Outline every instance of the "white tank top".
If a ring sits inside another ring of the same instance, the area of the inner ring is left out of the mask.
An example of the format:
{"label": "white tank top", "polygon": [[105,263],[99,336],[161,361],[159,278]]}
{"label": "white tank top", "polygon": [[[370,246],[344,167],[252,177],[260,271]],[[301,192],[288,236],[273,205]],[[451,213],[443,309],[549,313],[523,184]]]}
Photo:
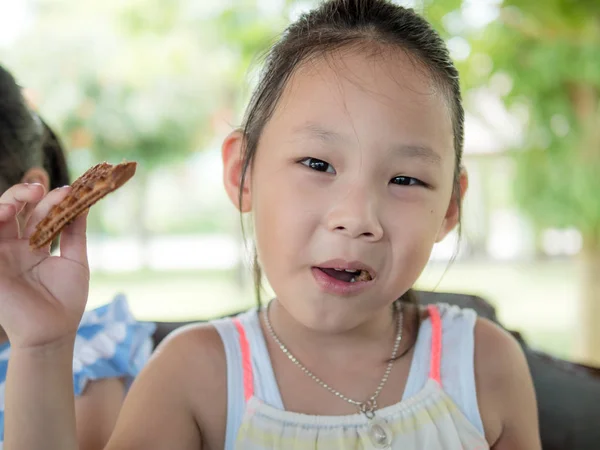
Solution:
{"label": "white tank top", "polygon": [[477,404],[474,371],[474,329],[476,315],[474,311],[444,304],[429,306],[429,317],[421,324],[406,386],[401,402],[377,411],[376,417],[388,440],[378,440],[368,419],[362,414],[339,416],[314,416],[285,411],[273,371],[256,308],[231,319],[223,319],[213,322],[223,341],[227,364],[227,423],[225,450],[242,449],[371,449],[382,448],[407,450],[420,449],[434,450],[459,449],[479,450],[490,448],[484,437],[483,426]]}

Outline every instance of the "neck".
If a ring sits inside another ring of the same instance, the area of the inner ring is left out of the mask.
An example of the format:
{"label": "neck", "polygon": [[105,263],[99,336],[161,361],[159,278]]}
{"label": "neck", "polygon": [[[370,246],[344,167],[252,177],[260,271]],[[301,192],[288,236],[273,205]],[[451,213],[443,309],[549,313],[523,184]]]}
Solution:
{"label": "neck", "polygon": [[319,354],[332,361],[341,360],[355,357],[359,354],[368,354],[379,360],[387,360],[391,355],[392,346],[397,333],[397,319],[393,309],[387,306],[376,312],[369,318],[356,326],[340,332],[330,333],[311,329],[298,322],[285,308],[279,301],[273,300],[268,308],[268,313],[274,332],[282,342],[291,352],[312,353],[317,349]]}

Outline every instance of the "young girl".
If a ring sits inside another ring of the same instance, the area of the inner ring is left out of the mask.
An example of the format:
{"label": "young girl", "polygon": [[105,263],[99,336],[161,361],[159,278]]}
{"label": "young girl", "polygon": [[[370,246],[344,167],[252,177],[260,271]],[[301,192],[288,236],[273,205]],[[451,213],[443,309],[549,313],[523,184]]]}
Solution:
{"label": "young girl", "polygon": [[[297,20],[273,48],[247,111],[243,129],[232,132],[223,143],[224,183],[229,196],[242,213],[252,212],[258,259],[277,297],[267,305],[238,317],[183,329],[164,343],[131,388],[107,450],[190,449],[501,449],[540,449],[535,398],[526,363],[517,343],[499,328],[467,311],[440,305],[423,310],[414,303],[410,289],[428,260],[432,246],[457,225],[467,178],[461,164],[464,119],[457,73],[439,36],[416,13],[383,0],[330,0]],[[26,239],[19,239],[13,222],[15,210],[24,203],[38,203],[24,232],[25,238],[48,209],[65,195],[68,189],[53,191],[42,199],[41,189],[19,185],[0,199],[0,319],[14,345],[7,390],[6,449],[76,449],[70,364],[76,327],[85,305],[89,274],[86,260],[85,218],[78,219],[62,234],[60,258],[29,251]]]}
{"label": "young girl", "polygon": [[[151,324],[137,323],[129,312],[127,303],[123,296],[119,296],[109,304],[85,313],[77,330],[72,364],[77,422],[78,447],[83,450],[101,450],[108,441],[124,398],[125,390],[149,358],[152,344],[150,335],[155,327]],[[27,106],[19,88],[10,74],[0,66],[0,194],[16,182],[37,183],[46,189],[67,185],[69,181],[68,170],[62,146],[50,128]],[[5,331],[0,327],[0,450],[4,436],[4,396],[6,376],[12,350]],[[30,205],[26,205],[18,216],[19,225],[24,226],[32,209]],[[0,270],[7,270],[4,264]]]}

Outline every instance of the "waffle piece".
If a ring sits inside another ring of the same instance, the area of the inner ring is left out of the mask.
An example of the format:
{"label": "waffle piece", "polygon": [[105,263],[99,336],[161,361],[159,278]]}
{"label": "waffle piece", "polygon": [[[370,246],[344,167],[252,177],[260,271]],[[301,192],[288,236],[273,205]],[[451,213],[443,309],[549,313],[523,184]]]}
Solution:
{"label": "waffle piece", "polygon": [[137,162],[129,162],[113,165],[103,162],[91,168],[87,171],[72,184],[70,193],[58,204],[53,207],[45,218],[39,222],[29,241],[31,249],[39,249],[50,244],[62,230],[78,216],[104,197],[120,187],[133,177],[137,166]]}
{"label": "waffle piece", "polygon": [[371,281],[372,279],[370,273],[365,270],[361,270],[360,274],[355,278],[355,281]]}

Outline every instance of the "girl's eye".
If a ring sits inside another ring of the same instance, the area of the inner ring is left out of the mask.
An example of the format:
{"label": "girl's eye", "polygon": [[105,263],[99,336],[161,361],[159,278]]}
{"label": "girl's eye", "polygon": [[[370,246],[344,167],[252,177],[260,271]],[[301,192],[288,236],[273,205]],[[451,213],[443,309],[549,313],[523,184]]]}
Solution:
{"label": "girl's eye", "polygon": [[302,159],[300,163],[316,171],[322,172],[331,173],[335,174],[336,173],[332,165],[324,161],[314,158],[308,158]]}
{"label": "girl's eye", "polygon": [[390,182],[393,184],[404,186],[421,186],[425,187],[427,185],[426,184],[416,178],[404,176],[398,176],[393,178]]}

